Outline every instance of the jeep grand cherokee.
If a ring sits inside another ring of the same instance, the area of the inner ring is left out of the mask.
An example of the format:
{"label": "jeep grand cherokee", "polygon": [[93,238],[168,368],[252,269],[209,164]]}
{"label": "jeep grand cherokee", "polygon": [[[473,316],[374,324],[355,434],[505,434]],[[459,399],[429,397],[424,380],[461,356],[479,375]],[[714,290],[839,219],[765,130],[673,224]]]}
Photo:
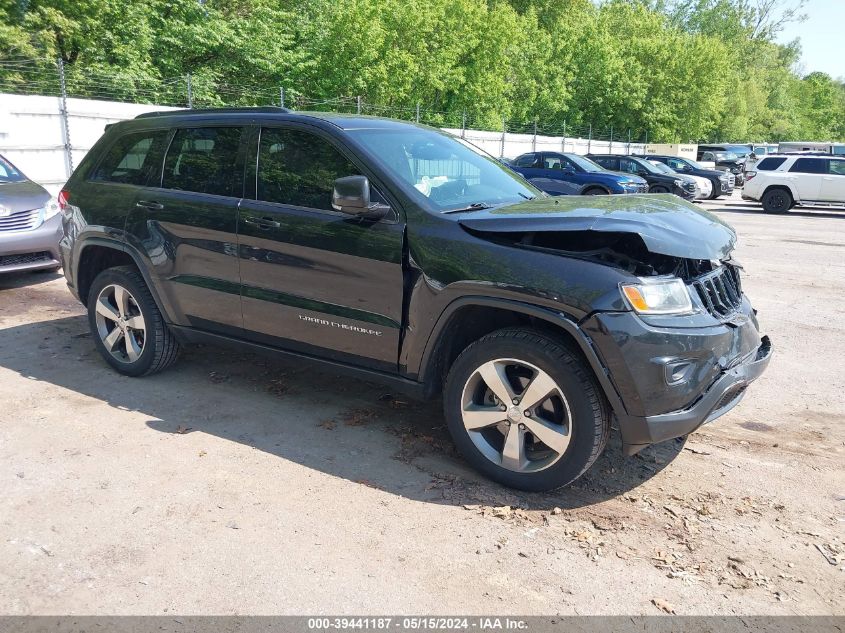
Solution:
{"label": "jeep grand cherokee", "polygon": [[442,394],[446,422],[458,448],[474,467],[500,483],[530,491],[564,486],[584,473],[602,452],[615,416],[628,455],[652,443],[686,435],[732,408],[770,360],[771,344],[759,334],[756,316],[741,288],[741,267],[730,257],[737,237],[728,224],[672,195],[547,197],[508,168],[455,137],[424,126],[375,118],[263,108],[155,113],[110,126],[73,175],[60,197],[64,230],[61,252],[69,287],[87,308],[95,343],[107,363],[123,374],[142,377],[172,365],[183,343],[216,342],[297,357],[387,382],[428,399]]}

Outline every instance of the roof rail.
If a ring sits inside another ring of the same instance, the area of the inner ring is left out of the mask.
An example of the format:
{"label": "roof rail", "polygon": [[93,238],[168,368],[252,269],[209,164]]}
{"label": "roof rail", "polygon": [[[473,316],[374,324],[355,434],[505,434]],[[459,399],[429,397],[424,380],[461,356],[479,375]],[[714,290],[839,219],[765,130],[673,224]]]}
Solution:
{"label": "roof rail", "polygon": [[195,109],[184,109],[164,111],[153,111],[140,114],[134,118],[138,119],[165,116],[181,116],[193,114],[224,114],[271,113],[280,114],[292,112],[289,109],[276,106],[260,106],[258,107],[237,107],[217,108]]}

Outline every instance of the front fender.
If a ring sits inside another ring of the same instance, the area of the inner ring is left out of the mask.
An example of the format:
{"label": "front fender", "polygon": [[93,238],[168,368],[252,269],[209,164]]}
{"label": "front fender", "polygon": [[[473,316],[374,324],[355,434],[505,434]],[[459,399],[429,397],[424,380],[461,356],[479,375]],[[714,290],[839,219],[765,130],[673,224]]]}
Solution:
{"label": "front fender", "polygon": [[467,295],[454,300],[443,310],[430,332],[421,350],[416,373],[425,385],[433,382],[437,369],[437,352],[444,335],[448,337],[448,329],[454,316],[460,309],[470,306],[478,306],[499,309],[526,315],[543,321],[565,333],[576,343],[588,362],[613,411],[620,417],[626,415],[625,408],[617,390],[610,378],[607,370],[588,336],[582,330],[576,321],[559,306],[555,308],[534,305],[511,299],[472,295]]}

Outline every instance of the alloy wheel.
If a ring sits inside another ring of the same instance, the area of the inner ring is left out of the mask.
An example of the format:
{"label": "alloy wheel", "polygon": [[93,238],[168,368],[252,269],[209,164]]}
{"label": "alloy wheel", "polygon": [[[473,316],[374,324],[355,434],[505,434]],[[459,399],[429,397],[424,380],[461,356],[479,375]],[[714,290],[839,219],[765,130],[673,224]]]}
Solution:
{"label": "alloy wheel", "polygon": [[487,459],[504,468],[518,472],[534,472],[548,468],[560,460],[570,443],[572,429],[570,408],[562,389],[547,372],[525,361],[514,359],[496,359],[484,363],[471,374],[464,387],[462,395],[462,420],[472,442]]}
{"label": "alloy wheel", "polygon": [[137,300],[124,286],[112,284],[103,288],[97,297],[95,306],[97,331],[106,350],[117,360],[124,363],[134,363],[142,354],[146,340],[146,326]]}

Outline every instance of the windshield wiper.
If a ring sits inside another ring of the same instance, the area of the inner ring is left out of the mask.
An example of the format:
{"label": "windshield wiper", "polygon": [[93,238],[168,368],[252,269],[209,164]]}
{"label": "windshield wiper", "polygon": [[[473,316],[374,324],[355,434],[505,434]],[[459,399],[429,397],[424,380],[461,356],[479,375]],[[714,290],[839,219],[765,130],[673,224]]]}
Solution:
{"label": "windshield wiper", "polygon": [[519,196],[520,196],[527,200],[532,200],[536,199],[537,196],[531,196],[524,194],[520,192],[517,192]]}
{"label": "windshield wiper", "polygon": [[482,202],[477,202],[469,205],[465,207],[458,208],[445,210],[440,213],[444,214],[448,214],[462,212],[468,212],[488,209],[493,208],[494,205],[488,203]]}

